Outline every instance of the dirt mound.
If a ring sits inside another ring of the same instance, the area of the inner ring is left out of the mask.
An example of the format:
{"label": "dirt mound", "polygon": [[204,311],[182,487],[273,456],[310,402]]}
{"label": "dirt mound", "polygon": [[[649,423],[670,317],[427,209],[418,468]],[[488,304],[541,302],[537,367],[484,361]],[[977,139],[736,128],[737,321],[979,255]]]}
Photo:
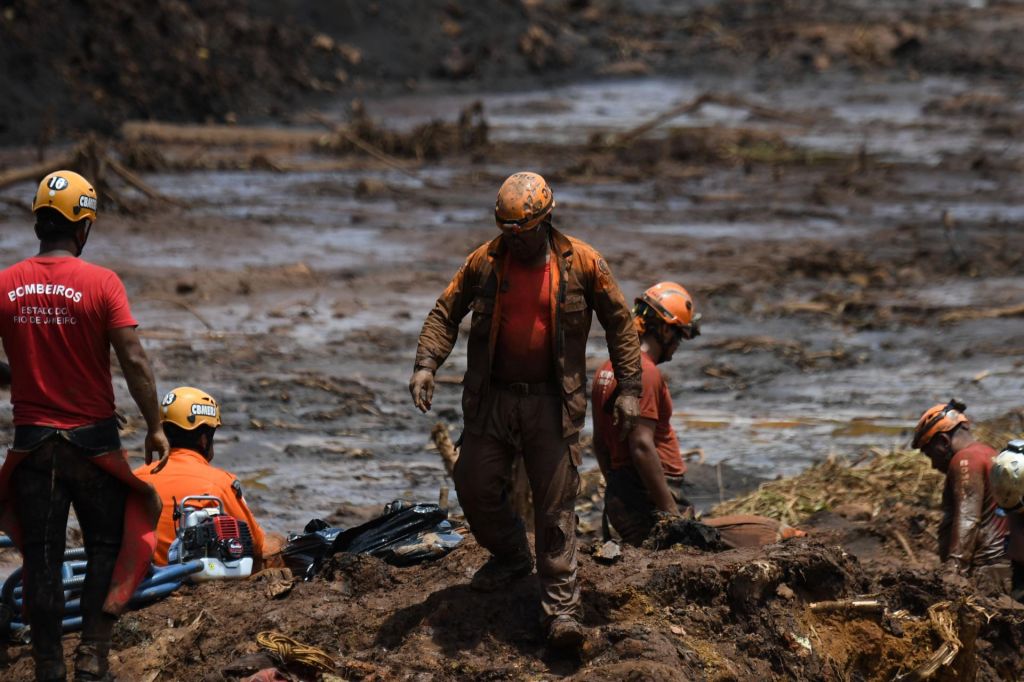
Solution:
{"label": "dirt mound", "polygon": [[22,132],[45,139],[83,128],[110,132],[123,118],[156,118],[178,120],[229,119],[235,114],[282,111],[298,92],[328,89],[344,58],[314,40],[315,32],[309,28],[259,17],[233,2],[184,3],[170,0],[152,2],[97,0],[71,4],[40,0],[18,0],[7,4],[0,20],[0,57],[3,89],[8,93],[0,123],[0,139]]}
{"label": "dirt mound", "polygon": [[[152,2],[89,0],[69,5],[51,0],[12,0],[0,16],[0,84],[7,95],[0,109],[0,140],[47,142],[86,130],[112,131],[126,118],[227,122],[286,116],[301,96],[337,92],[356,98],[366,93],[419,88],[423,82],[449,88],[467,80],[497,88],[523,85],[541,77],[677,74],[702,70],[787,77],[837,70],[854,71],[1020,74],[1020,12],[1009,6],[968,9],[960,3],[865,3],[855,0],[835,3],[801,0],[774,3],[722,0],[679,7],[679,3],[539,0],[468,2],[453,0],[397,0],[390,2],[320,3],[309,0],[186,3],[170,0]],[[676,154],[724,153],[677,139]],[[769,139],[754,146],[756,154],[788,155]]]}
{"label": "dirt mound", "polygon": [[[1020,645],[1024,637],[1024,611],[1009,604],[968,595],[961,587],[943,582],[932,570],[871,571],[838,546],[800,540],[761,549],[708,554],[680,547],[659,552],[624,547],[622,559],[606,566],[583,554],[580,565],[585,623],[592,629],[581,657],[562,657],[546,650],[538,628],[538,586],[531,576],[492,596],[470,591],[468,579],[487,554],[469,539],[464,547],[436,563],[397,570],[374,558],[340,555],[327,563],[318,578],[282,590],[280,578],[260,576],[236,583],[211,583],[183,589],[162,602],[122,617],[116,632],[114,667],[122,679],[238,679],[258,652],[256,633],[273,630],[328,653],[344,679],[491,680],[534,678],[691,680],[776,678],[889,680],[922,664],[949,640],[949,623],[960,640],[954,668],[977,670],[981,679],[1011,678],[1024,670]],[[26,647],[10,649],[12,662],[5,679],[30,680],[31,663]],[[315,672],[301,664],[279,665],[299,679],[314,679]]]}

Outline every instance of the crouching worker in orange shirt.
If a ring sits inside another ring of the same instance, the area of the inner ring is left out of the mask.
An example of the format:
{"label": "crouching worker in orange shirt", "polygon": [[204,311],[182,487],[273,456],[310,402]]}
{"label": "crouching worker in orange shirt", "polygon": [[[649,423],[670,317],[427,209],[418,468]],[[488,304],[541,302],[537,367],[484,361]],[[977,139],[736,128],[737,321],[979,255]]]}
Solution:
{"label": "crouching worker in orange shirt", "polygon": [[[193,495],[209,495],[218,497],[223,504],[224,513],[247,523],[252,536],[254,555],[254,571],[264,567],[269,554],[277,555],[283,545],[283,537],[273,534],[265,534],[244,499],[241,484],[233,474],[210,465],[214,455],[214,434],[221,423],[220,408],[212,396],[198,389],[190,387],[179,387],[166,394],[162,401],[162,424],[171,447],[169,458],[165,462],[142,466],[133,471],[138,478],[154,486],[164,504],[157,528],[157,546],[153,560],[157,565],[166,565],[168,561],[168,548],[176,537],[174,511],[183,498]],[[203,506],[200,501],[195,501],[196,506]]]}

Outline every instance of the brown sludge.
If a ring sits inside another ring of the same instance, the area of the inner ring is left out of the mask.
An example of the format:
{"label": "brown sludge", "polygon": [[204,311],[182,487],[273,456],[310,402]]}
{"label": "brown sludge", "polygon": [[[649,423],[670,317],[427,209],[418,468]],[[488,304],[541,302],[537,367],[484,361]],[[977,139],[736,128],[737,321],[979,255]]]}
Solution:
{"label": "brown sludge", "polygon": [[[560,218],[601,251],[630,298],[654,276],[683,276],[706,312],[706,333],[666,374],[678,403],[682,447],[708,453],[709,464],[689,463],[696,503],[724,517],[759,515],[776,520],[731,523],[746,546],[712,553],[677,546],[658,551],[601,545],[602,480],[597,470],[581,471],[580,526],[580,571],[589,639],[579,660],[550,654],[537,627],[535,576],[488,597],[469,591],[469,578],[488,556],[472,539],[442,561],[399,570],[369,557],[335,556],[312,583],[279,574],[182,588],[164,600],[120,619],[112,669],[125,680],[238,680],[275,664],[297,680],[317,680],[314,668],[273,657],[257,640],[261,632],[280,633],[335,662],[329,680],[1008,680],[1024,678],[1024,609],[1007,598],[943,577],[934,551],[941,480],[918,454],[901,450],[924,390],[964,389],[987,414],[1018,408],[977,431],[995,446],[1024,431],[1019,394],[1024,236],[1020,229],[1022,101],[1012,86],[1024,72],[1024,13],[1007,3],[717,0],[703,3],[400,0],[350,3],[333,15],[317,2],[197,3],[83,0],[78,42],[37,39],[53,28],[50,3],[18,0],[0,12],[0,140],[25,146],[0,149],[2,207],[18,208],[22,184],[53,163],[99,170],[105,210],[92,238],[114,247],[161,381],[200,375],[234,412],[219,457],[241,465],[247,496],[275,531],[297,531],[314,515],[342,527],[368,520],[394,495],[432,501],[458,453],[460,357],[443,367],[431,416],[413,416],[405,383],[420,319],[467,251],[493,235],[492,188],[512,169],[540,167],[559,193]],[[562,85],[600,87],[600,109],[614,110],[635,93],[626,81],[590,82],[594,75],[655,75],[653,90],[678,89],[625,124],[563,141],[556,126],[541,138],[522,132],[546,114],[565,128],[584,125],[563,114],[592,95]],[[402,93],[428,105],[453,93],[471,93],[433,122],[393,125],[372,100]],[[11,209],[1,220],[5,263],[22,256],[32,218]],[[23,682],[33,676],[27,648],[10,645],[0,663],[0,678]],[[26,63],[63,88],[19,82]],[[775,544],[780,521],[810,534]],[[480,92],[506,95],[494,109],[471,103]],[[136,417],[122,435],[134,451],[141,437]],[[842,150],[807,143],[834,133]],[[21,563],[11,550],[0,550],[5,569]],[[107,135],[82,146],[79,130]],[[776,479],[775,464],[804,473]],[[134,17],[136,32],[109,17]]]}

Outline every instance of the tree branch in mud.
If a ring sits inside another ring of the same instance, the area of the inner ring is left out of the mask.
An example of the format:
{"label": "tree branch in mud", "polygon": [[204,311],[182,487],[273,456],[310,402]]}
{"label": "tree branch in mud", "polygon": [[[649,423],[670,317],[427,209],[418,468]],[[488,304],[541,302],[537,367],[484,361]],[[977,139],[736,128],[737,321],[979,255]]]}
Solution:
{"label": "tree branch in mud", "polygon": [[8,170],[0,174],[0,189],[21,182],[31,180],[37,181],[51,171],[69,166],[74,162],[77,154],[68,154],[35,164]]}
{"label": "tree branch in mud", "polygon": [[756,116],[763,118],[804,123],[812,123],[821,119],[809,113],[783,111],[752,103],[734,94],[726,93],[705,92],[688,102],[678,104],[609,140],[602,146],[609,148],[622,147],[652,130],[680,116],[696,111],[706,104],[717,104],[730,107],[745,109]]}
{"label": "tree branch in mud", "polygon": [[90,181],[100,194],[105,195],[122,209],[127,209],[129,204],[107,181],[107,168],[125,183],[150,199],[180,206],[181,203],[160,193],[128,170],[106,150],[105,145],[91,135],[70,153],[28,166],[19,167],[0,173],[0,189],[16,183],[32,180],[36,182],[48,173],[64,168],[79,170]]}
{"label": "tree branch in mud", "polygon": [[431,433],[431,437],[434,444],[440,454],[449,478],[453,478],[454,468],[458,458],[459,454],[457,450],[452,442],[448,428],[443,422],[438,422],[433,427]]}

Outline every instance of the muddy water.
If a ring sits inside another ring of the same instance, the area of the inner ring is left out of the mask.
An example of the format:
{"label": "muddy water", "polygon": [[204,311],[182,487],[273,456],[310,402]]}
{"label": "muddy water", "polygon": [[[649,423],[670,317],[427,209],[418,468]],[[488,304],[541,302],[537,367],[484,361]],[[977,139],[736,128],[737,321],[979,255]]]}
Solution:
{"label": "muddy water", "polygon": [[[180,229],[132,229],[131,222],[114,220],[107,243],[100,222],[88,253],[94,261],[123,270],[164,390],[179,384],[199,384],[219,396],[226,409],[216,462],[238,473],[268,528],[296,531],[311,517],[331,514],[342,502],[365,506],[404,496],[433,500],[444,480],[437,455],[427,447],[429,429],[440,416],[457,430],[459,386],[440,384],[433,414],[422,417],[410,407],[405,386],[422,317],[470,248],[493,235],[488,215],[497,181],[513,168],[499,159],[473,163],[462,158],[417,170],[421,180],[452,187],[438,203],[423,182],[398,172],[353,170],[327,173],[203,172],[147,175],[147,182],[189,204]],[[856,81],[765,89],[745,82],[651,80],[586,84],[525,93],[405,97],[367,102],[369,114],[396,128],[453,114],[470,101],[483,99],[494,140],[580,143],[594,133],[627,130],[657,113],[708,90],[732,92],[779,111],[818,112],[812,123],[757,119],[742,107],[709,106],[675,120],[673,126],[741,125],[775,131],[801,147],[850,154],[863,147],[879,163],[901,164],[899,188],[873,197],[809,206],[805,192],[765,185],[767,173],[712,169],[695,182],[666,189],[658,177],[556,185],[562,227],[598,247],[620,271],[620,283],[630,299],[655,280],[672,278],[694,288],[748,285],[746,272],[731,270],[721,253],[776,252],[815,242],[868,242],[903,224],[934,225],[944,209],[963,224],[1016,230],[1024,203],[1002,178],[969,177],[940,163],[966,151],[1020,158],[1019,144],[988,135],[979,120],[926,114],[926,104],[964,92],[969,84],[951,79],[884,84]],[[766,283],[753,303],[711,293],[697,301],[705,313],[704,333],[664,368],[678,410],[674,418],[684,448],[702,448],[709,462],[726,461],[764,475],[790,474],[831,453],[856,455],[868,447],[902,445],[922,408],[953,395],[966,399],[977,417],[993,416],[1021,404],[1019,318],[944,325],[922,324],[851,325],[828,315],[773,314],[772,304],[813,300],[822,287],[848,291],[841,281],[790,281],[784,278]],[[943,307],[1009,305],[1024,300],[1024,277],[1019,270],[996,278],[910,279],[877,294],[883,304]],[[0,254],[8,262],[33,249],[31,234],[11,216],[0,231]],[[800,344],[803,360],[768,349],[722,351],[721,343],[755,337]],[[192,282],[202,293],[182,303],[153,292],[160,280]],[[466,365],[461,342],[439,376],[455,380]],[[604,360],[603,338],[596,328],[587,352],[592,369]],[[557,152],[549,159],[513,161],[549,172],[563,167]],[[365,196],[356,187],[368,177],[387,189]],[[5,197],[28,196],[31,186],[5,190]],[[262,285],[262,278],[287,273],[282,283]],[[118,403],[130,404],[122,387]]]}

